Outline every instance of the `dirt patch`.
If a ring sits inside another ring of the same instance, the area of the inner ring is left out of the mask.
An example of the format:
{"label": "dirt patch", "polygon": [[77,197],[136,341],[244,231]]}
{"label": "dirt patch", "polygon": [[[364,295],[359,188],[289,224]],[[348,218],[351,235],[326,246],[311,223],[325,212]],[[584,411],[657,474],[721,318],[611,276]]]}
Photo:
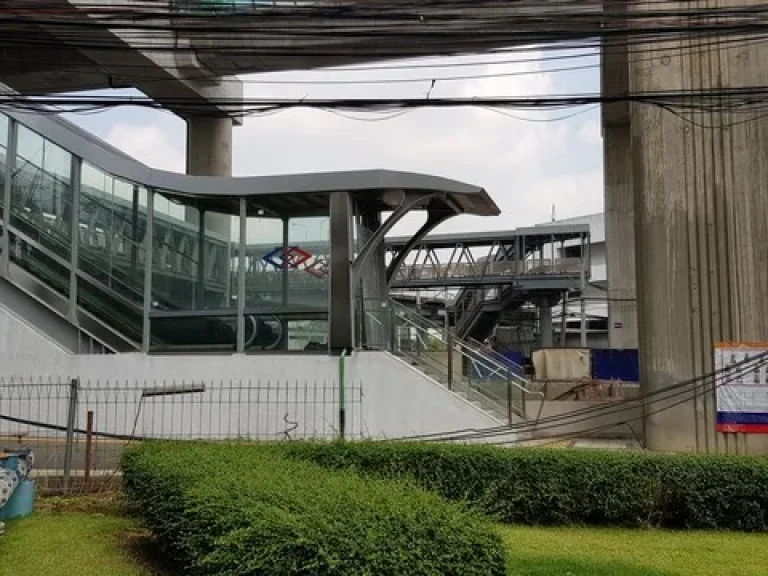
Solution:
{"label": "dirt patch", "polygon": [[112,514],[116,515],[125,513],[122,495],[116,492],[110,493],[101,493],[81,496],[59,497],[43,497],[38,499],[35,505],[37,509],[55,513],[79,512],[84,513],[91,513]]}
{"label": "dirt patch", "polygon": [[120,544],[128,551],[132,558],[142,566],[147,573],[153,576],[181,576],[181,572],[170,565],[163,555],[157,543],[153,540],[148,530],[132,530],[124,532],[120,535]]}

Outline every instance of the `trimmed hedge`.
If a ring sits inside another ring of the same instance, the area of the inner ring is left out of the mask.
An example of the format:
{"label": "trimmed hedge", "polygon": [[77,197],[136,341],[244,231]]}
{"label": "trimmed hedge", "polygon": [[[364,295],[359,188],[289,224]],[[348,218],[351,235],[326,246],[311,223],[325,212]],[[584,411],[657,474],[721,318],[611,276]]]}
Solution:
{"label": "trimmed hedge", "polygon": [[311,461],[331,469],[347,469],[382,478],[408,478],[450,500],[468,502],[472,508],[495,517],[504,523],[554,525],[580,524],[637,527],[649,526],[673,528],[768,531],[768,459],[760,457],[665,455],[636,452],[612,452],[542,449],[511,449],[474,445],[422,444],[365,442],[361,443],[285,443],[280,449],[290,457]]}
{"label": "trimmed hedge", "polygon": [[127,451],[123,458],[124,484],[128,502],[135,504],[166,555],[187,574],[212,576],[281,575],[354,575],[387,576],[415,575],[500,576],[505,573],[504,543],[491,525],[459,505],[448,503],[437,496],[399,482],[364,478],[351,472],[327,470],[310,463],[284,458],[276,447],[244,444],[161,443],[147,443]]}

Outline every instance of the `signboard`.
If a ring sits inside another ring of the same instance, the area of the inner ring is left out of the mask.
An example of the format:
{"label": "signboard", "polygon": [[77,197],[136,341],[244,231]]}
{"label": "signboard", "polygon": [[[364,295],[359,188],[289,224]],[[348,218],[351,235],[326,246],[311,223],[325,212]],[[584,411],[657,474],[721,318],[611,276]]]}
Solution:
{"label": "signboard", "polygon": [[[738,364],[754,357],[768,352],[768,343],[743,343],[739,344],[718,344],[715,348],[715,370],[717,374],[716,385],[717,431],[725,433],[757,433],[768,434],[768,365],[764,362],[759,362],[750,370]],[[736,365],[731,371],[727,367]]]}

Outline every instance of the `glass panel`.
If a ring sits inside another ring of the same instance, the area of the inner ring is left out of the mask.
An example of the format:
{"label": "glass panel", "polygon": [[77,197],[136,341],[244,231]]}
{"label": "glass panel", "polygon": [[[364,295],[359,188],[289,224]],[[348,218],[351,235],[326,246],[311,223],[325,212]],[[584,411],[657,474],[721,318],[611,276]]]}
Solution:
{"label": "glass panel", "polygon": [[[254,309],[267,308],[272,308],[283,305],[283,272],[282,268],[283,232],[283,224],[281,219],[262,217],[248,217],[246,229],[247,246],[246,277],[246,296],[245,307]],[[248,213],[257,213],[257,209],[251,208]]]}
{"label": "glass panel", "polygon": [[116,178],[84,162],[81,171],[81,187],[79,220],[80,242],[78,268],[90,277],[79,279],[78,303],[98,318],[108,323],[136,342],[140,342],[142,338],[142,311],[144,295],[144,271],[145,252],[143,243],[147,218],[147,192],[143,188]]}
{"label": "glass panel", "polygon": [[289,254],[291,258],[288,276],[287,305],[298,304],[326,309],[328,305],[328,279],[330,254],[329,219],[324,217],[312,218],[290,219],[289,224]]}
{"label": "glass panel", "polygon": [[78,268],[105,286],[111,286],[111,273],[110,254],[114,207],[112,201],[112,194],[114,183],[112,177],[87,163],[83,163],[81,170],[81,185],[79,222],[80,238]]}
{"label": "glass panel", "polygon": [[174,203],[160,193],[156,193],[154,199],[152,291],[153,295],[153,308],[163,310],[195,310],[197,305],[199,276],[198,269],[198,254],[199,220],[198,211],[193,207],[187,207]]}
{"label": "glass panel", "polygon": [[302,351],[328,351],[328,320],[309,320],[307,321],[292,321],[288,322],[288,349]]}
{"label": "glass panel", "polygon": [[143,243],[146,230],[147,210],[147,194],[145,189],[122,180],[114,179],[113,186],[113,203],[112,226],[109,242],[110,251],[109,260],[110,281],[109,286],[140,306],[143,306],[144,288],[144,269],[145,253]]}
{"label": "glass panel", "polygon": [[109,289],[103,285],[91,282],[84,278],[78,278],[78,305],[92,314],[125,336],[139,344],[142,340],[142,334],[143,320],[141,308],[129,300],[121,296],[117,291]]}
{"label": "glass panel", "polygon": [[235,351],[237,339],[237,323],[236,316],[196,317],[153,317],[150,322],[152,347],[154,351],[160,351],[168,349],[204,350],[218,350]]}
{"label": "glass panel", "polygon": [[71,170],[72,158],[69,153],[23,126],[18,126],[16,168],[13,179],[11,224],[17,227],[26,236],[65,259],[69,259],[71,252],[71,221],[72,199]]}
{"label": "glass panel", "polygon": [[69,269],[44,251],[33,246],[12,232],[10,238],[10,256],[12,261],[29,272],[65,297],[69,295]]}

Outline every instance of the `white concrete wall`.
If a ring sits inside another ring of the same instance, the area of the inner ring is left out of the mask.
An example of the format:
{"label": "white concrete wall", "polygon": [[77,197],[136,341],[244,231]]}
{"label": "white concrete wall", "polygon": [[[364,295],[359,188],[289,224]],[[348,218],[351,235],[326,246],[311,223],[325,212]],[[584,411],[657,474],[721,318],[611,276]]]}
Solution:
{"label": "white concrete wall", "polygon": [[[150,356],[141,354],[97,355],[52,354],[30,338],[26,355],[15,346],[0,351],[0,410],[2,414],[64,426],[70,378],[80,378],[81,386],[78,425],[84,428],[88,409],[94,411],[97,431],[154,436],[175,436],[284,438],[286,429],[293,428],[292,437],[333,437],[338,431],[338,401],[339,359],[323,355],[291,355]],[[394,438],[422,434],[441,433],[457,429],[496,427],[500,422],[403,362],[384,352],[359,352],[346,360],[346,380],[347,432],[350,437]],[[141,399],[142,388],[205,384],[205,392]],[[26,430],[33,435],[51,434],[43,430],[0,421],[0,435]],[[19,384],[9,387],[8,379],[15,379]]]}
{"label": "white concrete wall", "polygon": [[50,339],[0,304],[0,375],[8,374],[6,370],[6,366],[23,366],[30,370],[34,370],[38,363],[38,359],[44,359],[45,363],[50,363],[54,365],[66,365],[71,356],[68,351],[54,341]]}
{"label": "white concrete wall", "polygon": [[351,374],[354,382],[359,382],[363,392],[363,424],[368,435],[375,437],[394,437],[449,432],[455,430],[480,429],[502,425],[498,420],[429,378],[410,365],[387,353],[379,352],[359,352],[350,361]]}

